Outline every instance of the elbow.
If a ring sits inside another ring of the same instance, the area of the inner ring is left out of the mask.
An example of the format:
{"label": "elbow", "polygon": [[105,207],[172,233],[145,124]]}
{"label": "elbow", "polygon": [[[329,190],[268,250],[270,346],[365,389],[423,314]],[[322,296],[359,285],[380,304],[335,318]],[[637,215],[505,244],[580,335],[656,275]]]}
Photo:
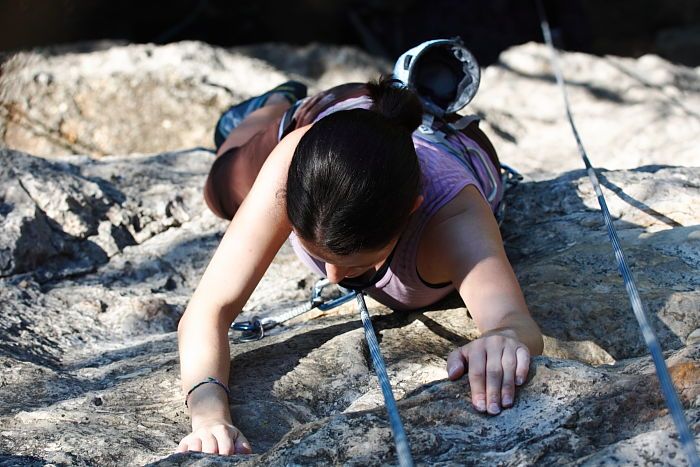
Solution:
{"label": "elbow", "polygon": [[531,356],[537,356],[541,355],[544,349],[544,341],[542,332],[538,325],[531,319],[531,328],[528,334],[529,339],[527,344],[531,354]]}
{"label": "elbow", "polygon": [[189,324],[189,320],[187,312],[185,312],[180,318],[177,325],[177,331],[178,339],[181,339],[185,333],[187,329]]}
{"label": "elbow", "polygon": [[177,332],[178,340],[180,340],[185,331],[186,327],[184,316],[179,320],[177,327]]}
{"label": "elbow", "polygon": [[544,342],[542,333],[541,333],[538,328],[538,332],[533,340],[530,350],[532,356],[537,356],[541,355],[544,349]]}

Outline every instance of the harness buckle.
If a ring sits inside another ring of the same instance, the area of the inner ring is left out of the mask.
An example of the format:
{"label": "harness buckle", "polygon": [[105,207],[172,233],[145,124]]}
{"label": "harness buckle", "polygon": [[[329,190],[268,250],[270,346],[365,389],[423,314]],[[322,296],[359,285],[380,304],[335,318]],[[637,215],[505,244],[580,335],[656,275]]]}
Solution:
{"label": "harness buckle", "polygon": [[424,113],[422,118],[422,122],[418,129],[422,133],[428,135],[434,134],[433,126],[434,120],[434,116],[429,113]]}

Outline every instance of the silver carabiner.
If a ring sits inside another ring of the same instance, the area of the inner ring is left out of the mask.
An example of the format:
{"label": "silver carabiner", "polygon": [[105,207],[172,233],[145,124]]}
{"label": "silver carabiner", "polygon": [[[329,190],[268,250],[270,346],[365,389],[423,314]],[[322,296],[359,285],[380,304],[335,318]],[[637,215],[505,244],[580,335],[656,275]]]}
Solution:
{"label": "silver carabiner", "polygon": [[248,321],[234,323],[231,325],[231,329],[241,331],[241,335],[239,337],[238,342],[250,342],[259,340],[263,338],[265,329],[264,325],[258,317],[254,317],[252,320]]}

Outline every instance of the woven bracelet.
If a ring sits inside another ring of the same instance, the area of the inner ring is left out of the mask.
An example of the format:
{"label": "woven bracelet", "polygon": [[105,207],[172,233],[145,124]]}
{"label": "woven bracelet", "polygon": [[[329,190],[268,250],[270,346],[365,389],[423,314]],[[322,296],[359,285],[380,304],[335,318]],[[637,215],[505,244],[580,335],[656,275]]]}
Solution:
{"label": "woven bracelet", "polygon": [[188,392],[185,398],[185,406],[188,407],[188,399],[190,394],[196,389],[201,386],[206,384],[211,383],[215,384],[221,387],[226,393],[228,398],[230,399],[230,391],[227,386],[217,379],[213,377],[207,377],[207,379],[200,382],[194,385]]}

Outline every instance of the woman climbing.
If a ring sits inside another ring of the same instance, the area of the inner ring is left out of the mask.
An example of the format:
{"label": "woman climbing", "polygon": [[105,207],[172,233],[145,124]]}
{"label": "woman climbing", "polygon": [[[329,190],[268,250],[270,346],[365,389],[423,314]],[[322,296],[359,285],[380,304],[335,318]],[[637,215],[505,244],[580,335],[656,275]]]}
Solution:
{"label": "woman climbing", "polygon": [[434,41],[396,64],[411,72],[402,84],[391,78],[364,84],[344,84],[305,99],[306,87],[291,81],[229,109],[218,122],[215,139],[219,149],[205,186],[205,199],[212,212],[231,221],[180,322],[178,332],[182,382],[192,421],[192,432],[179,443],[178,450],[226,454],[253,452],[249,443],[232,422],[227,395],[230,365],[228,330],[284,242],[289,239],[297,255],[315,271],[348,288],[361,289],[380,302],[398,311],[430,305],[457,289],[482,334],[479,338],[451,352],[447,358],[447,376],[454,381],[467,372],[474,409],[494,415],[513,404],[515,388],[527,378],[530,356],[542,353],[542,335],[529,313],[520,288],[506,256],[494,213],[503,195],[496,151],[474,121],[462,120],[453,112],[465,105],[464,91],[474,84],[464,67],[466,50],[456,41]]}

